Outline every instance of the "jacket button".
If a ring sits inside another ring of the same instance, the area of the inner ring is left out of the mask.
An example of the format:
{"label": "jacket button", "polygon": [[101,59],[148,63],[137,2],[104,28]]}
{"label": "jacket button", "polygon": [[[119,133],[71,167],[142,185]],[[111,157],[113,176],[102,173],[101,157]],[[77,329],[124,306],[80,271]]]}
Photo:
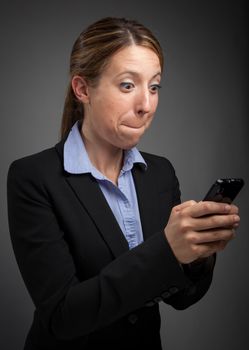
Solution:
{"label": "jacket button", "polygon": [[157,304],[158,303],[162,301],[162,297],[158,296],[159,297],[154,298],[154,300]]}
{"label": "jacket button", "polygon": [[147,307],[151,307],[155,305],[155,302],[154,301],[150,301],[146,303],[145,306]]}
{"label": "jacket button", "polygon": [[135,324],[137,322],[138,318],[139,317],[135,314],[130,314],[128,318],[128,320],[131,324]]}
{"label": "jacket button", "polygon": [[174,287],[169,288],[169,292],[172,294],[176,294],[179,290],[177,287],[173,286]]}
{"label": "jacket button", "polygon": [[167,291],[166,291],[161,294],[162,298],[166,299],[170,297],[171,295],[171,293]]}

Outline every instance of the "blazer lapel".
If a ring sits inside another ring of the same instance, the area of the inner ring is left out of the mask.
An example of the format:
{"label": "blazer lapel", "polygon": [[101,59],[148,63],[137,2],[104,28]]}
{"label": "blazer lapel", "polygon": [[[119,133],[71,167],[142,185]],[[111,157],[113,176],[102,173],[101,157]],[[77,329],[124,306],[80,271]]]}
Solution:
{"label": "blazer lapel", "polygon": [[88,213],[92,218],[98,228],[101,235],[110,248],[114,256],[116,257],[120,255],[129,249],[127,241],[124,236],[101,190],[98,185],[96,180],[89,174],[84,174],[80,175],[71,175],[66,179],[72,188],[82,204]]}
{"label": "blazer lapel", "polygon": [[143,231],[144,240],[154,233],[157,226],[156,220],[157,216],[156,209],[156,185],[154,181],[153,183],[153,178],[150,173],[150,169],[144,170],[140,165],[135,165],[132,170],[133,177],[136,189],[139,208],[140,214],[140,218]]}
{"label": "blazer lapel", "polygon": [[[82,205],[91,217],[103,238],[113,253],[114,257],[117,257],[129,249],[128,243],[122,232],[122,231],[105,198],[95,179],[89,174],[81,174],[77,175],[66,173],[66,180],[80,201]],[[63,146],[64,142],[62,141],[55,146],[62,160],[63,158]]]}

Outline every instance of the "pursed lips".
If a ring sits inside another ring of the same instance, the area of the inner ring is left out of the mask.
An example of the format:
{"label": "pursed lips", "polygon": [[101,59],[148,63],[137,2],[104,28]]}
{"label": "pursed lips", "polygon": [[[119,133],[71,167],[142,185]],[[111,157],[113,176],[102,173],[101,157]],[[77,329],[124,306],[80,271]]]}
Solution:
{"label": "pursed lips", "polygon": [[140,125],[136,125],[122,124],[124,126],[129,128],[138,129],[142,128],[144,125],[145,124]]}

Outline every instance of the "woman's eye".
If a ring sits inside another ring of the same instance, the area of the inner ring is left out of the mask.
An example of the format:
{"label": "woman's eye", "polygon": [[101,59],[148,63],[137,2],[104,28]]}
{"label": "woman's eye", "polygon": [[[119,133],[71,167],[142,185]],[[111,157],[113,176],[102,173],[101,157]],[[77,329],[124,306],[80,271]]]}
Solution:
{"label": "woman's eye", "polygon": [[129,82],[122,82],[120,85],[123,91],[128,92],[134,88],[134,84]]}
{"label": "woman's eye", "polygon": [[161,90],[161,85],[157,84],[154,84],[150,86],[150,91],[153,93],[155,93],[159,91],[160,88]]}

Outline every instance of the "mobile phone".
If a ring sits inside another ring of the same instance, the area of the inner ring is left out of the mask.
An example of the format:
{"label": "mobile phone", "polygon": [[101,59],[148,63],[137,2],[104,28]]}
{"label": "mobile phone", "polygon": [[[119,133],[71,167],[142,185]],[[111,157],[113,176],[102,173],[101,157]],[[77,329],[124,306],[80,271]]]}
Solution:
{"label": "mobile phone", "polygon": [[210,201],[221,202],[231,204],[244,185],[244,180],[241,178],[228,178],[224,179],[217,179],[216,181],[211,187],[204,198],[203,201]]}

